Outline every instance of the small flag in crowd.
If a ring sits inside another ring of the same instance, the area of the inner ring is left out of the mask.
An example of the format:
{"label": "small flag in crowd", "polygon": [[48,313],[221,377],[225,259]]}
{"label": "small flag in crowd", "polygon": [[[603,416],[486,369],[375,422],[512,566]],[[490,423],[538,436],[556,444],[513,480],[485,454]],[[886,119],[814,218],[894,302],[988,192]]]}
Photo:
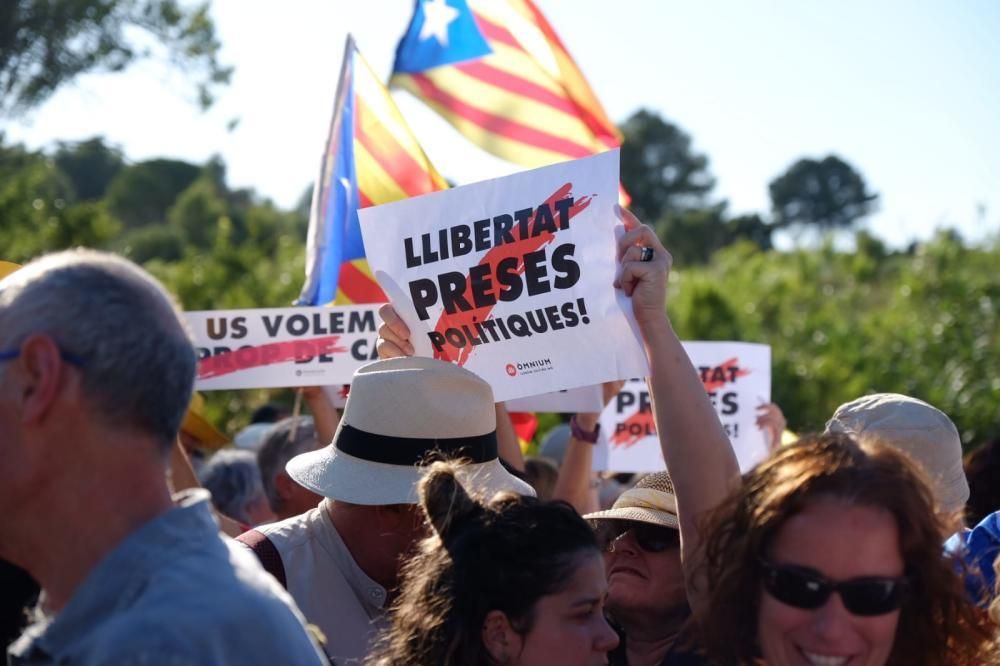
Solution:
{"label": "small flag in crowd", "polygon": [[347,42],[329,133],[313,194],[306,253],[306,280],[298,301],[299,305],[315,305],[383,302],[387,300],[371,274],[365,256],[357,210],[361,208],[390,202],[447,188],[447,184],[430,163],[384,86],[364,59],[349,35]]}
{"label": "small flag in crowd", "polygon": [[536,167],[595,154],[620,145],[622,138],[549,23],[529,0],[417,0],[409,28],[397,48],[391,85],[407,89],[443,116],[467,138],[494,155],[523,166]]}

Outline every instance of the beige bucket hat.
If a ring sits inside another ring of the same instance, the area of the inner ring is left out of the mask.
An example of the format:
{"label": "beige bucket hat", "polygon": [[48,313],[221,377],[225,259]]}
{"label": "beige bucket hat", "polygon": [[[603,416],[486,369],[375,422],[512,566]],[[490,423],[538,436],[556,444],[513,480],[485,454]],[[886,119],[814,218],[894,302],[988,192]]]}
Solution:
{"label": "beige bucket hat", "polygon": [[931,480],[937,501],[945,511],[952,512],[962,510],[969,497],[969,487],[963,468],[961,439],[953,422],[941,411],[925,402],[905,395],[890,393],[881,393],[864,396],[840,406],[826,425],[826,431],[851,434],[860,439],[871,439],[893,447],[907,454],[921,467]]}
{"label": "beige bucket hat", "polygon": [[414,504],[418,501],[417,484],[433,456],[469,460],[459,471],[459,480],[467,489],[490,496],[503,490],[533,496],[532,487],[506,471],[498,460],[494,400],[490,386],[477,375],[450,363],[422,357],[403,357],[373,362],[355,371],[341,422],[330,446],[298,455],[287,463],[286,471],[297,483],[327,498],[360,505]]}
{"label": "beige bucket hat", "polygon": [[665,471],[650,474],[644,477],[632,488],[621,494],[610,509],[584,515],[583,518],[589,521],[624,520],[641,522],[677,530],[679,526],[674,488],[669,474]]}

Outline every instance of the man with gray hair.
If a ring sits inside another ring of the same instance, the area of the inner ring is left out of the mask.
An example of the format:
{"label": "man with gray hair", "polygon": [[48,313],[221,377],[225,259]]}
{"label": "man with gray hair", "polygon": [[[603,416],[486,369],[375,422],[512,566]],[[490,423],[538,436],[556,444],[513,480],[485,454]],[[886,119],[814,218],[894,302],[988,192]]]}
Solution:
{"label": "man with gray hair", "polygon": [[405,560],[426,533],[425,517],[417,502],[417,486],[433,457],[464,460],[458,473],[467,486],[486,496],[505,491],[534,495],[532,488],[506,471],[499,461],[493,392],[486,382],[466,369],[436,359],[407,357],[377,361],[361,367],[355,373],[339,427],[329,446],[297,455],[284,466],[291,479],[325,499],[309,511],[237,536],[288,590],[308,620],[327,636],[325,650],[333,663],[357,663],[365,659],[379,632],[388,627],[391,598],[398,585]]}
{"label": "man with gray hair", "polygon": [[275,519],[263,486],[256,455],[249,451],[233,449],[222,449],[213,454],[198,472],[200,484],[211,493],[213,505],[219,513],[240,522],[247,529],[252,526],[269,522]]}
{"label": "man with gray hair", "polygon": [[323,497],[298,484],[285,469],[286,464],[295,456],[318,448],[320,444],[313,417],[299,416],[283,419],[275,424],[265,433],[262,446],[257,454],[257,461],[263,486],[273,513],[279,521],[309,511],[318,505]]}
{"label": "man with gray hair", "polygon": [[79,250],[45,256],[0,281],[0,494],[0,556],[26,568],[42,586],[41,619],[10,647],[11,664],[98,663],[271,663],[320,664],[321,656],[287,595],[240,549],[222,540],[210,512],[207,493],[201,489],[171,498],[166,481],[167,458],[191,396],[196,361],[193,345],[171,298],[154,279],[130,262],[108,254]]}

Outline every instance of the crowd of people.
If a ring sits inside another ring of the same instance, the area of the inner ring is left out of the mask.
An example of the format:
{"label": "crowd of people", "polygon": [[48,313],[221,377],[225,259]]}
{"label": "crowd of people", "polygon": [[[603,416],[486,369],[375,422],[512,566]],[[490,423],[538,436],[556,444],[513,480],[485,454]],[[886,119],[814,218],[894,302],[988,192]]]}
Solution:
{"label": "crowd of people", "polygon": [[[596,479],[590,472],[597,415],[577,414],[542,451],[557,459],[523,459],[509,418],[486,382],[459,366],[413,355],[410,333],[390,305],[382,308],[378,360],[358,370],[341,414],[318,388],[302,390],[310,416],[265,409],[230,445],[205,419],[200,395],[192,395],[196,354],[176,303],[152,277],[124,259],[83,249],[48,255],[0,278],[0,511],[4,635],[10,664],[212,664],[543,665],[558,664],[839,666],[1000,664],[999,528],[995,444],[963,462],[960,437],[948,416],[921,400],[895,394],[866,395],[839,408],[821,433],[781,445],[784,420],[775,406],[760,416],[774,446],[769,458],[741,476],[733,449],[664,309],[671,257],[651,229],[624,211],[616,286],[629,298],[650,366],[648,384],[666,470],[639,478]],[[605,385],[606,400],[621,386]]]}

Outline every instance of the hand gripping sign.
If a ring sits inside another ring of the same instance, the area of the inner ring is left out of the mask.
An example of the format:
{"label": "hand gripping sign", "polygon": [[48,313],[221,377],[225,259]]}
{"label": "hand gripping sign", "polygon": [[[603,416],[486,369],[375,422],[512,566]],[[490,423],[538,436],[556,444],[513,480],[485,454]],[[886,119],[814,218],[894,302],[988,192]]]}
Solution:
{"label": "hand gripping sign", "polygon": [[[729,342],[684,342],[684,347],[700,375],[705,388],[736,454],[741,470],[745,472],[767,456],[768,450],[764,435],[756,425],[756,407],[770,401],[771,383],[770,346],[760,344]],[[651,399],[645,379],[634,379],[629,381],[618,395],[610,402],[601,415],[601,435],[594,458],[594,469],[621,472],[651,472],[664,470],[664,463],[653,417]]]}
{"label": "hand gripping sign", "polygon": [[624,231],[615,214],[618,188],[618,150],[359,211],[367,258],[381,287],[409,328],[416,353],[456,363],[480,375],[491,384],[497,402],[646,374],[647,364],[628,298],[612,287],[616,269],[616,236]]}
{"label": "hand gripping sign", "polygon": [[186,312],[185,317],[194,334],[199,359],[196,389],[201,390],[326,385],[342,385],[350,382],[355,369],[377,358],[375,343],[377,336],[377,305],[334,307],[300,307]]}

